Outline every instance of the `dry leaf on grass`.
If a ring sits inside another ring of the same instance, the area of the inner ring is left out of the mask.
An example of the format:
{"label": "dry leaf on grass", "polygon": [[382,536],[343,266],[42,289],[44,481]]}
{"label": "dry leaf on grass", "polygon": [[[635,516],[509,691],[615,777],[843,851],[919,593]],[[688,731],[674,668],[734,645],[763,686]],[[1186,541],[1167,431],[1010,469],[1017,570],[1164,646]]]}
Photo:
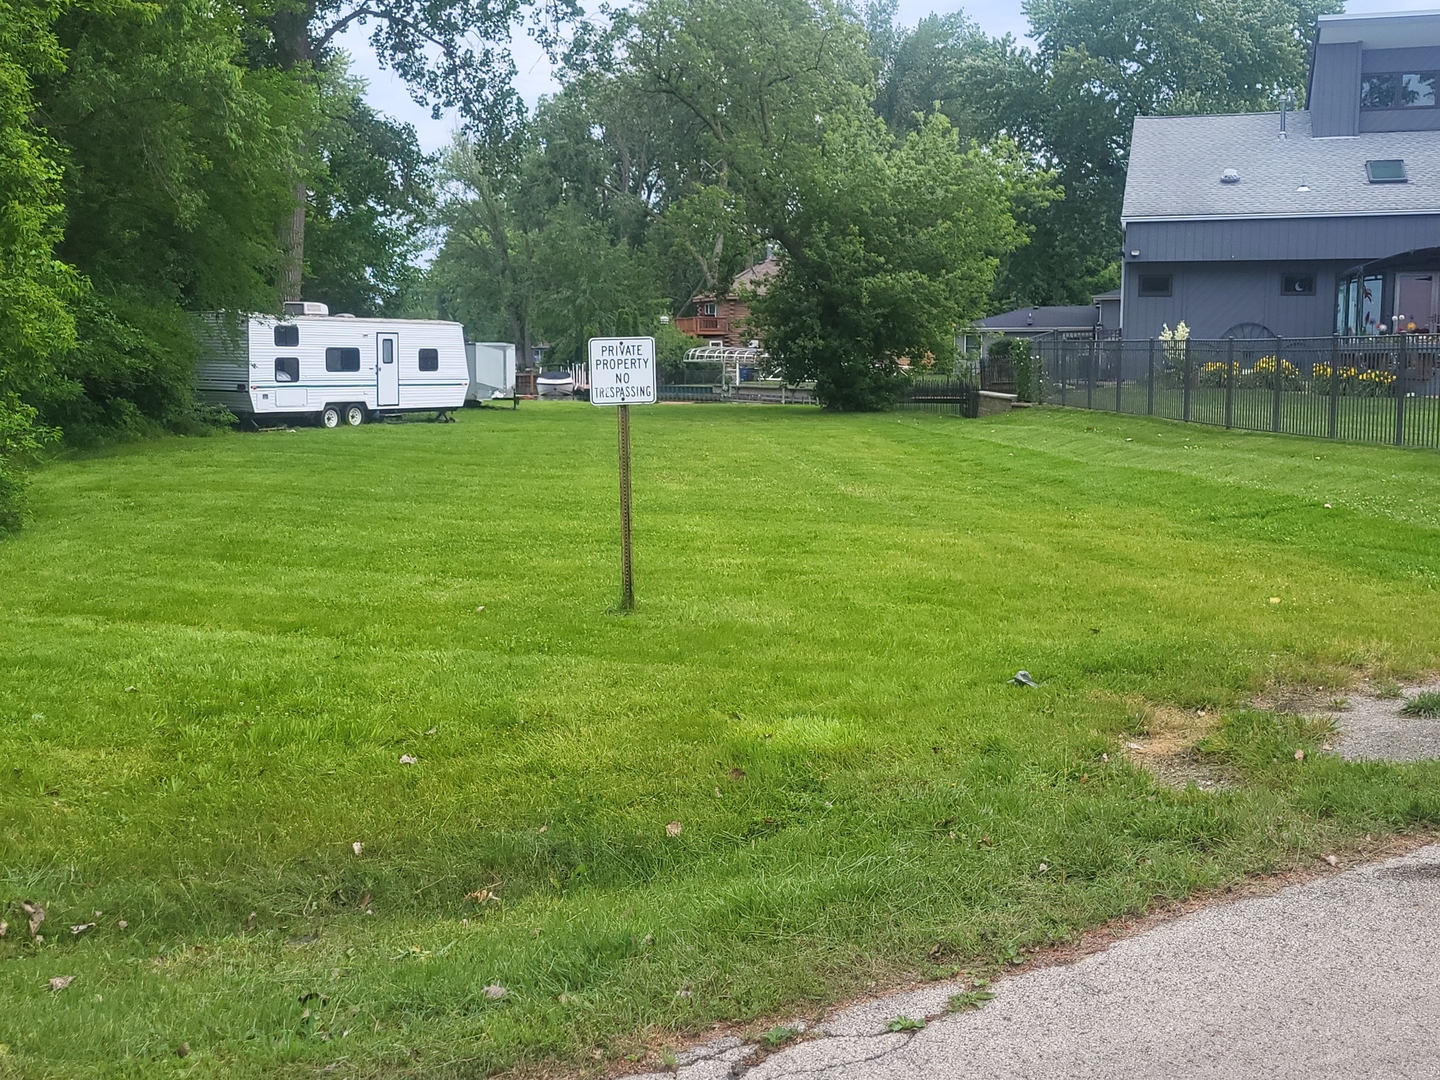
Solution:
{"label": "dry leaf on grass", "polygon": [[56,992],[62,991],[66,988],[75,980],[76,976],[64,976],[54,977],[48,980],[48,986],[51,991]]}
{"label": "dry leaf on grass", "polygon": [[1305,752],[1301,749],[1297,749],[1294,753],[1294,760],[1301,763],[1305,758]]}
{"label": "dry leaf on grass", "polygon": [[745,779],[747,774],[743,768],[733,767],[728,772],[729,778],[735,781],[740,781]]}
{"label": "dry leaf on grass", "polygon": [[40,928],[46,917],[46,911],[44,907],[36,902],[22,902],[22,908],[29,918],[28,925],[32,937],[37,936]]}
{"label": "dry leaf on grass", "polygon": [[1332,867],[1337,867],[1339,862],[1338,857],[1333,854],[1326,854],[1323,858],[1326,863]]}
{"label": "dry leaf on grass", "polygon": [[402,754],[399,759],[399,763],[403,765],[410,765],[417,764],[418,760],[415,756],[408,754]]}
{"label": "dry leaf on grass", "polygon": [[358,841],[357,841],[352,844],[352,850],[355,856],[359,856],[363,853],[363,843]]}
{"label": "dry leaf on grass", "polygon": [[0,938],[4,938],[8,931],[8,922],[0,919]]}
{"label": "dry leaf on grass", "polygon": [[665,830],[668,836],[675,837],[681,834],[682,828],[680,821],[671,821],[665,826]]}
{"label": "dry leaf on grass", "polygon": [[483,991],[486,997],[493,1000],[503,998],[507,993],[506,988],[497,984],[490,984],[485,987]]}
{"label": "dry leaf on grass", "polygon": [[77,936],[85,933],[94,927],[97,923],[91,922],[89,923],[77,924],[69,926],[72,934]]}

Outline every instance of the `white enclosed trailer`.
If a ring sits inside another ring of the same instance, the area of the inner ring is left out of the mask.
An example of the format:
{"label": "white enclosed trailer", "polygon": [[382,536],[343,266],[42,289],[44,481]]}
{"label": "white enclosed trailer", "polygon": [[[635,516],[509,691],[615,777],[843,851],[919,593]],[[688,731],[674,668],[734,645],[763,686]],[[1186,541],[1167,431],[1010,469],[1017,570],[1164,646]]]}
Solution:
{"label": "white enclosed trailer", "polygon": [[465,345],[470,381],[468,400],[485,401],[495,398],[509,398],[515,395],[515,347],[513,343],[499,342],[472,342]]}
{"label": "white enclosed trailer", "polygon": [[200,402],[225,406],[238,415],[257,420],[270,416],[310,415],[331,428],[343,422],[357,426],[369,418],[410,411],[445,411],[462,407],[470,384],[462,325],[451,322],[329,316],[323,304],[286,304],[286,317],[203,315],[196,392]]}

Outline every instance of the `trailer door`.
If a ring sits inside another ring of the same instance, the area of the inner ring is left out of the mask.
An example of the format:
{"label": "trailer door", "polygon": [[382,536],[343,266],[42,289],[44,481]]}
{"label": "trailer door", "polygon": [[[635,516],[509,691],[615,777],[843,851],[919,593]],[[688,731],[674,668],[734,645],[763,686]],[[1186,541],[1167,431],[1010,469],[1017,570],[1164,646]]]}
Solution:
{"label": "trailer door", "polygon": [[398,336],[394,334],[377,334],[377,406],[382,407],[399,405],[399,385]]}

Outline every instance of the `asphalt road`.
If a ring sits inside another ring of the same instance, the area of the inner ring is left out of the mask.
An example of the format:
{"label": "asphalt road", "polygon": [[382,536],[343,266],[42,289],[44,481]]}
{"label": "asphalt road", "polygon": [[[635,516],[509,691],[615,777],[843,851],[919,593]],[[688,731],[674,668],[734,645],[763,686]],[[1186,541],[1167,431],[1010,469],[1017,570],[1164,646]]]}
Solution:
{"label": "asphalt road", "polygon": [[[1400,858],[1344,871],[1278,892],[1202,909],[1127,939],[1073,964],[1035,970],[994,983],[995,998],[978,1011],[945,1015],[946,1002],[962,985],[940,984],[845,1010],[826,1020],[805,1039],[758,1062],[753,1048],[725,1039],[682,1055],[677,1080],[839,1080],[1032,1080],[1166,1080],[1170,1078],[1295,1078],[1299,1080],[1437,1080],[1440,1076],[1440,843]],[[896,1017],[931,1018],[921,1031],[891,1032],[887,1027]]]}

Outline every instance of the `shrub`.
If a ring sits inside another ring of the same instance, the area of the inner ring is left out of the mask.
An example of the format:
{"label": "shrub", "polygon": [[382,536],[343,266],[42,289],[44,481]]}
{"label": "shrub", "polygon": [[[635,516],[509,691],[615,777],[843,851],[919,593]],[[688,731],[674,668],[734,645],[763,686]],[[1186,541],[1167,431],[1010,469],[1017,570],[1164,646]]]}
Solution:
{"label": "shrub", "polygon": [[1034,359],[1031,352],[1030,343],[1025,339],[1014,337],[1003,337],[990,344],[987,355],[991,360],[1006,360],[1012,365],[1017,397],[1022,401],[1034,401],[1037,388],[1034,369]]}

